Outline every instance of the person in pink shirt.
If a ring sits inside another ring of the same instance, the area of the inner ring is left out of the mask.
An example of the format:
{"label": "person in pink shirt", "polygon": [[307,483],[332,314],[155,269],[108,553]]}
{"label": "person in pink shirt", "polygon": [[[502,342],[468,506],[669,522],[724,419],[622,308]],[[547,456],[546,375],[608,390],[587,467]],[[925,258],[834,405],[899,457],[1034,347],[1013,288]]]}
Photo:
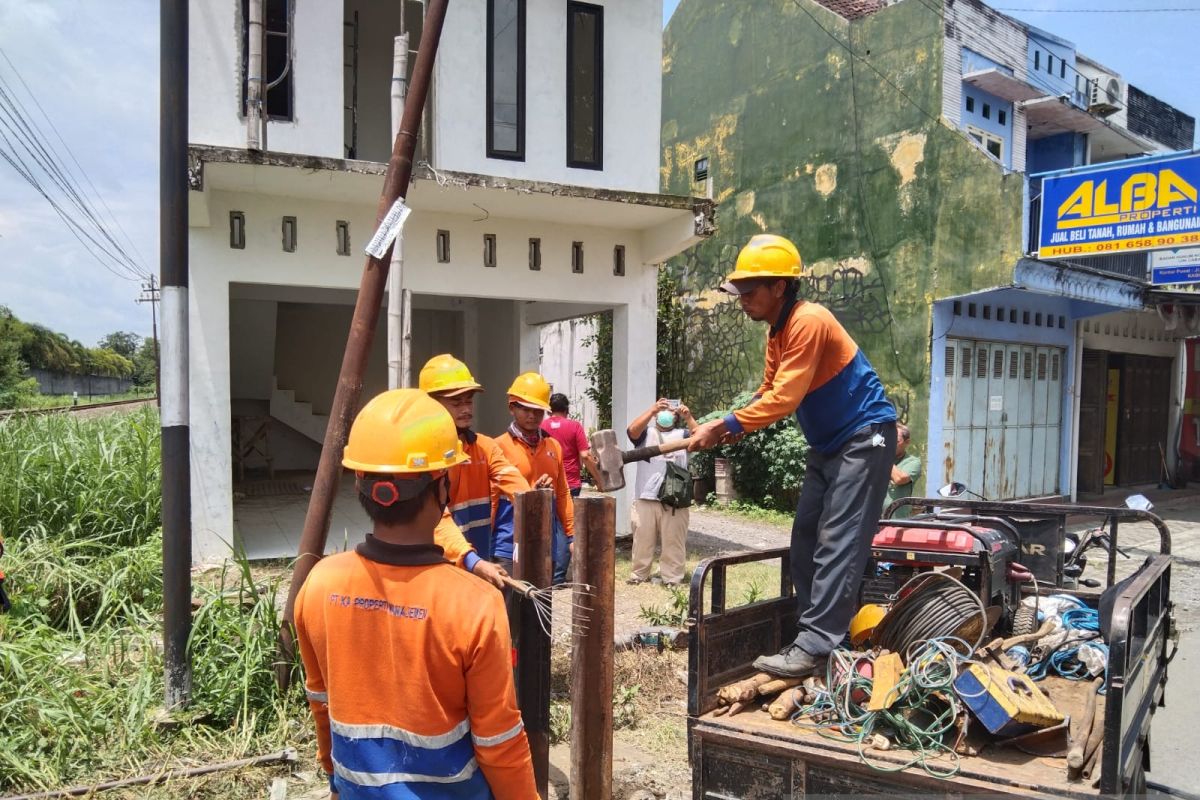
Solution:
{"label": "person in pink shirt", "polygon": [[550,399],[551,414],[543,420],[541,427],[544,432],[560,443],[562,449],[563,461],[571,496],[579,496],[581,489],[581,464],[587,469],[594,484],[599,485],[587,437],[582,424],[576,420],[568,417],[569,407],[569,400],[563,393],[554,393]]}

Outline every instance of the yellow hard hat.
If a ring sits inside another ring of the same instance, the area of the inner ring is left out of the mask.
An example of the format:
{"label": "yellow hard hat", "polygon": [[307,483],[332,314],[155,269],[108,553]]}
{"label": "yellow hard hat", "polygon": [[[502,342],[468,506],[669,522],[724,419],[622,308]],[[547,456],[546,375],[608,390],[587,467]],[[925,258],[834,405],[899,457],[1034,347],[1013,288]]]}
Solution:
{"label": "yellow hard hat", "polygon": [[854,647],[860,647],[868,642],[876,627],[883,618],[887,611],[886,607],[876,604],[868,604],[861,607],[850,622],[849,631],[851,643]]}
{"label": "yellow hard hat", "polygon": [[801,275],[803,267],[799,251],[791,241],[781,236],[770,234],[761,234],[753,237],[740,251],[733,271],[726,276],[726,282],[721,288],[736,294],[737,292],[731,282],[740,280],[760,278],[795,278]]}
{"label": "yellow hard hat", "polygon": [[397,389],[384,392],[368,402],[353,421],[342,463],[345,467],[361,472],[392,474],[414,474],[443,470],[467,461],[453,419],[441,404],[425,393],[416,389]]}
{"label": "yellow hard hat", "polygon": [[449,354],[443,354],[432,357],[422,368],[419,377],[419,389],[427,393],[457,394],[467,391],[482,391],[483,387],[475,380],[464,362]]}
{"label": "yellow hard hat", "polygon": [[542,409],[546,411],[550,410],[549,401],[551,388],[548,382],[539,374],[535,372],[526,372],[516,377],[507,392],[511,401],[515,401],[525,406]]}

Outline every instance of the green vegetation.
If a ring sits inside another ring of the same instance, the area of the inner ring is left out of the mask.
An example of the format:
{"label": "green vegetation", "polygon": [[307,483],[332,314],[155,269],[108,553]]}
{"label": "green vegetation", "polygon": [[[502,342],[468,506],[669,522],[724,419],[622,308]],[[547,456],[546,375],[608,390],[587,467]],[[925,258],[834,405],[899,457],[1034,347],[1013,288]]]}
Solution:
{"label": "green vegetation", "polygon": [[[727,458],[732,466],[735,487],[743,499],[763,508],[784,512],[794,512],[801,482],[807,465],[808,445],[793,417],[789,416],[759,430],[747,434],[738,441],[690,455],[689,466],[695,477],[711,480],[714,474],[713,458]],[[750,403],[753,398],[752,392],[744,392],[736,397],[729,408],[717,410],[699,419],[701,423],[721,417]]]}
{"label": "green vegetation", "polygon": [[794,507],[787,511],[782,511],[763,507],[744,500],[735,500],[727,504],[718,503],[715,494],[711,494],[707,497],[705,510],[759,522],[762,522],[790,529],[794,521]]}
{"label": "green vegetation", "polygon": [[689,612],[689,591],[685,588],[674,586],[669,588],[671,596],[669,604],[665,607],[657,605],[641,605],[639,613],[639,617],[653,626],[683,628],[685,627]]}
{"label": "green vegetation", "polygon": [[[276,586],[256,586],[247,568],[218,575],[197,585],[191,648],[194,702],[184,715],[169,717],[161,711],[163,665],[160,639],[162,602],[159,448],[159,424],[154,409],[84,420],[62,415],[0,420],[0,523],[6,535],[5,571],[14,609],[0,621],[0,793],[51,789],[74,783],[91,783],[186,765],[237,758],[312,739],[299,681],[286,695],[276,689],[272,669],[278,625]],[[213,784],[213,794],[230,792],[231,777]]]}

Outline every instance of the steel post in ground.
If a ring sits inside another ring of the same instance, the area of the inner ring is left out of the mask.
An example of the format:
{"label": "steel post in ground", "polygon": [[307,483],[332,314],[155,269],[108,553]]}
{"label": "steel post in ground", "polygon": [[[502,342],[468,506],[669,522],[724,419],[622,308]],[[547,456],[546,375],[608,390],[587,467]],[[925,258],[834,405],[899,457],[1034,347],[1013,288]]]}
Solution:
{"label": "steel post in ground", "polygon": [[614,646],[615,498],[605,496],[575,499],[574,582],[591,587],[577,598],[573,613],[571,701],[572,705],[570,800],[607,800],[612,794]]}
{"label": "steel post in ground", "polygon": [[[293,625],[295,597],[311,569],[323,555],[333,506],[342,473],[341,459],[355,411],[359,404],[367,364],[384,294],[391,253],[390,246],[381,257],[369,256],[365,264],[307,513],[284,612],[284,620],[280,633],[281,658],[276,667],[276,680],[285,687],[290,681],[290,666],[294,659]],[[381,223],[397,199],[406,195],[410,182],[417,137],[434,66],[434,61],[449,0],[429,0],[411,83],[405,101],[404,112],[385,175],[383,189],[377,208],[377,225]]]}
{"label": "steel post in ground", "polygon": [[[516,676],[516,689],[524,727],[529,742],[538,793],[547,798],[549,780],[549,724],[551,641],[526,601],[518,600],[513,638],[517,649]],[[549,489],[527,491],[514,497],[514,577],[540,587],[549,587],[552,581],[552,530],[553,494]]]}

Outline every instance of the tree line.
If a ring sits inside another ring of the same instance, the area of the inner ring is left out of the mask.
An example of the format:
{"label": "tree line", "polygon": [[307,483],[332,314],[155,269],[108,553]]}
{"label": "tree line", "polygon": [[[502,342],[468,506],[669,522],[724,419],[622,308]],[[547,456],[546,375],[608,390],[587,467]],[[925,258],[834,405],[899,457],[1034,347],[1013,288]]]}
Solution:
{"label": "tree line", "polygon": [[37,382],[27,376],[28,370],[37,369],[70,374],[130,378],[138,388],[154,387],[157,359],[156,342],[128,331],[117,331],[104,336],[94,348],[41,325],[20,320],[6,306],[0,306],[0,409],[21,406],[20,398],[37,392]]}

